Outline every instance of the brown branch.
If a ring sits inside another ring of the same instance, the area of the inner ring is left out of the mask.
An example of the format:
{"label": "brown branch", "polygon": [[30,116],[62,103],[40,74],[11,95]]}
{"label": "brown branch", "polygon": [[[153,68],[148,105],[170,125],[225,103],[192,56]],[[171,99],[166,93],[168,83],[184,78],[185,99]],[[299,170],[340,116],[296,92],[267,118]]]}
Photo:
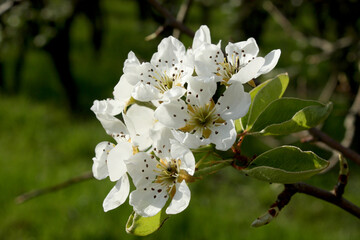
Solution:
{"label": "brown branch", "polygon": [[251,225],[253,227],[259,227],[265,225],[269,223],[278,215],[282,208],[283,208],[290,202],[291,198],[297,191],[293,187],[286,185],[283,191],[279,194],[277,200],[273,203],[265,214],[257,218]]}
{"label": "brown branch", "polygon": [[[359,87],[357,94],[353,103],[349,111],[344,120],[345,133],[343,139],[340,144],[346,148],[350,147],[351,144],[353,140],[355,132],[355,125],[356,117],[360,112],[360,89]],[[325,173],[334,167],[338,161],[338,153],[334,150],[332,150],[333,154],[331,158],[329,160],[329,167],[324,170]],[[327,101],[323,101],[321,102],[325,102]]]}
{"label": "brown branch", "polygon": [[311,135],[318,141],[320,141],[324,143],[331,148],[336,150],[340,152],[345,157],[353,161],[359,165],[360,165],[360,155],[351,149],[345,147],[335,140],[320,130],[316,128],[312,128],[308,130]]}
{"label": "brown branch", "polygon": [[285,187],[283,191],[279,194],[277,199],[274,204],[272,204],[266,213],[256,219],[251,225],[253,227],[259,227],[267,224],[271,222],[279,213],[290,201],[293,195],[297,193],[301,193],[312,196],[333,204],[337,206],[360,219],[360,208],[351,202],[347,200],[340,195],[336,195],[335,193],[327,191],[305,183],[299,182],[300,183],[288,184],[284,184]]}
{"label": "brown branch", "polygon": [[[182,23],[184,23],[185,20],[189,11],[190,7],[191,3],[192,5],[193,0],[184,0],[179,10],[177,15],[176,20]],[[179,39],[181,32],[179,29],[174,29],[173,32],[173,36],[178,39]]]}
{"label": "brown branch", "polygon": [[15,198],[15,203],[20,204],[24,202],[34,198],[42,195],[60,190],[70,186],[84,181],[93,178],[93,176],[92,172],[87,172],[81,175],[70,179],[59,184],[41,189],[37,189],[23,194]]}
{"label": "brown branch", "polygon": [[327,202],[331,203],[337,206],[360,219],[360,207],[357,206],[351,202],[342,197],[340,198],[331,192],[321,189],[311,185],[305,183],[299,182],[300,183],[289,184],[285,184],[285,188],[290,188],[294,190],[299,193],[303,193],[323,200]]}
{"label": "brown branch", "polygon": [[165,17],[166,21],[165,25],[170,26],[174,28],[178,29],[182,32],[186,34],[192,38],[194,37],[195,33],[189,28],[182,23],[176,20],[176,18],[165,8],[156,0],[148,0],[148,1],[161,15]]}

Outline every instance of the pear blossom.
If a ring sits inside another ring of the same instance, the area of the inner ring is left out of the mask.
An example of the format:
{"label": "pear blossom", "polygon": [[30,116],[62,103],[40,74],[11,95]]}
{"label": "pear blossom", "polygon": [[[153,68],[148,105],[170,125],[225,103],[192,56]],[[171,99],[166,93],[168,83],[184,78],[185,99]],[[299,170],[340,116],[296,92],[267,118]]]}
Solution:
{"label": "pear blossom", "polygon": [[[129,180],[127,174],[123,174],[117,181],[114,187],[110,191],[106,197],[103,202],[103,207],[105,212],[113,209],[119,206],[125,202],[129,194],[130,190],[130,185]],[[101,142],[96,146],[95,151],[95,156],[93,159],[93,165],[92,169],[94,177],[99,180],[101,180],[109,176],[109,171],[107,161],[108,163],[108,157],[112,150],[114,149],[115,145],[109,142]]]}
{"label": "pear blossom", "polygon": [[234,82],[246,83],[255,78],[272,70],[277,63],[281,53],[282,52],[278,49],[272,51],[264,57],[258,57],[259,48],[254,38],[249,38],[248,40],[235,43],[228,43],[225,49],[225,57],[220,47],[220,44],[216,45],[210,43],[210,32],[206,26],[202,26],[196,33],[193,42],[193,46],[196,45],[196,51],[193,51],[194,56],[193,56],[196,73],[200,76],[210,76],[214,74],[218,77],[217,80],[225,84],[230,84]]}
{"label": "pear blossom", "polygon": [[213,97],[216,91],[216,83],[211,79],[198,77],[194,77],[189,80],[186,95],[186,100],[178,99],[160,105],[155,111],[155,118],[167,127],[175,129],[174,133],[174,137],[182,143],[189,147],[194,148],[213,142],[218,150],[226,150],[230,148],[236,139],[236,132],[233,120],[243,117],[247,112],[251,102],[251,98],[249,94],[245,92],[241,83],[235,83],[228,87],[222,95],[217,99]]}
{"label": "pear blossom", "polygon": [[150,130],[155,121],[153,117],[154,110],[134,104],[129,109],[126,114],[122,115],[126,125],[117,118],[109,114],[102,112],[96,112],[96,115],[99,120],[108,134],[114,138],[117,144],[113,144],[109,142],[102,142],[97,145],[95,149],[95,156],[93,159],[93,173],[94,177],[100,180],[109,176],[111,181],[116,181],[116,185],[114,186],[106,197],[103,203],[104,211],[109,211],[119,206],[125,202],[130,191],[130,185],[127,173],[127,169],[124,161],[128,159],[140,149],[145,149],[150,147],[152,143],[149,137]]}
{"label": "pear blossom", "polygon": [[140,152],[125,161],[130,175],[136,188],[129,196],[129,203],[134,209],[136,213],[144,217],[148,217],[156,215],[164,206],[169,199],[171,199],[170,205],[166,209],[166,214],[176,214],[186,209],[190,201],[191,194],[186,182],[189,181],[195,170],[195,160],[191,151],[176,141],[168,141],[164,148],[169,148],[171,151],[164,151],[162,157],[152,154],[144,152]]}
{"label": "pear blossom", "polygon": [[134,86],[131,94],[134,99],[145,102],[154,100],[165,101],[169,99],[181,97],[185,92],[184,84],[185,84],[187,76],[191,76],[193,72],[193,68],[188,66],[185,47],[180,41],[173,37],[169,37],[162,40],[158,46],[158,51],[152,55],[151,62],[140,63],[134,55],[132,55],[133,59],[132,58],[133,63],[130,67],[124,68],[124,74],[123,78],[130,84]]}

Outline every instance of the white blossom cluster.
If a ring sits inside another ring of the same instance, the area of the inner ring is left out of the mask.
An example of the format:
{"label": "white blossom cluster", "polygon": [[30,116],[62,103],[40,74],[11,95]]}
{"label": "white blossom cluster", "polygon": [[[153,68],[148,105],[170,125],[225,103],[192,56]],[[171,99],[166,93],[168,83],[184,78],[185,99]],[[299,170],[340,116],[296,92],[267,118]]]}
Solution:
{"label": "white blossom cluster", "polygon": [[[107,133],[113,137],[115,143],[101,142],[96,146],[93,161],[93,174],[98,180],[107,178],[116,183],[103,202],[104,211],[109,211],[124,203],[129,195],[129,203],[137,214],[147,217],[156,215],[170,199],[166,209],[166,214],[175,214],[181,212],[188,206],[190,199],[190,191],[187,183],[195,171],[195,159],[191,150],[212,143],[217,150],[226,151],[234,144],[237,135],[233,121],[247,114],[251,101],[249,93],[245,92],[243,85],[262,74],[267,73],[275,67],[280,55],[280,50],[274,50],[264,57],[257,57],[259,49],[253,37],[238,43],[228,43],[223,54],[219,44],[212,44],[208,26],[201,26],[195,35],[191,49],[186,50],[180,41],[172,37],[163,39],[149,62],[140,62],[133,52],[129,53],[124,65],[123,74],[114,89],[114,98],[100,101],[96,100],[91,108]],[[130,184],[128,175],[137,189],[130,193]]]}

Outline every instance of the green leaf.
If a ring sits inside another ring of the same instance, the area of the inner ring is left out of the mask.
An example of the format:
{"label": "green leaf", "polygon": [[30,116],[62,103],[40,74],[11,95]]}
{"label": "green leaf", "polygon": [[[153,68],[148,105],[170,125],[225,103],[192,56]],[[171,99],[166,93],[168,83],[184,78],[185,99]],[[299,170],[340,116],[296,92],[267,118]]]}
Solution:
{"label": "green leaf", "polygon": [[293,98],[281,98],[271,103],[258,117],[252,127],[250,132],[253,134],[270,135],[276,135],[289,134],[311,128],[324,121],[330,113],[332,109],[332,102],[325,105],[319,102],[315,101],[304,100]]}
{"label": "green leaf", "polygon": [[150,217],[143,217],[134,212],[130,215],[126,225],[126,232],[132,234],[139,236],[145,236],[150,234],[158,230],[169,217],[169,216],[164,213],[166,212],[160,211],[157,215]]}
{"label": "green leaf", "polygon": [[288,73],[283,73],[285,74],[281,74],[274,78],[266,81],[250,91],[251,103],[248,114],[240,120],[243,129],[250,129],[257,118],[260,114],[269,104],[275,100],[281,98],[287,87],[289,82]]}
{"label": "green leaf", "polygon": [[311,151],[305,151],[293,146],[280,146],[282,147],[275,148],[264,153],[255,158],[247,168],[243,170],[248,175],[264,181],[275,183],[293,183],[304,180],[316,174],[324,169],[328,166],[328,161],[321,158]]}

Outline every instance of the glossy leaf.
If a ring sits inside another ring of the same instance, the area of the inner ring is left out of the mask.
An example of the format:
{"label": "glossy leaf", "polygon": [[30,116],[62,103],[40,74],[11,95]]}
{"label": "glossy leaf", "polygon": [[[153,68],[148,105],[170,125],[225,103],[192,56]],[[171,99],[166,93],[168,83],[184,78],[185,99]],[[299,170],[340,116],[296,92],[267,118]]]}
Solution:
{"label": "glossy leaf", "polygon": [[164,213],[166,212],[160,211],[157,215],[150,217],[143,217],[134,212],[130,215],[126,225],[126,232],[132,234],[139,236],[145,236],[150,234],[158,230],[169,217],[169,216]]}
{"label": "glossy leaf", "polygon": [[283,98],[275,101],[270,104],[258,117],[251,129],[252,134],[271,135],[276,135],[289,134],[311,128],[324,121],[330,113],[332,109],[332,102],[325,105],[316,101],[311,101],[292,98]]}
{"label": "glossy leaf", "polygon": [[276,78],[268,80],[258,86],[250,91],[251,103],[248,114],[242,118],[241,118],[240,122],[244,130],[245,129],[250,129],[253,124],[257,118],[266,107],[272,102],[277,99],[281,98],[286,89],[288,85],[289,79],[287,73],[285,73],[277,76]]}
{"label": "glossy leaf", "polygon": [[328,161],[321,158],[311,151],[305,151],[293,146],[282,146],[268,151],[258,156],[247,168],[243,170],[248,175],[264,181],[275,183],[292,183],[304,180],[316,174],[324,169],[328,166]]}

